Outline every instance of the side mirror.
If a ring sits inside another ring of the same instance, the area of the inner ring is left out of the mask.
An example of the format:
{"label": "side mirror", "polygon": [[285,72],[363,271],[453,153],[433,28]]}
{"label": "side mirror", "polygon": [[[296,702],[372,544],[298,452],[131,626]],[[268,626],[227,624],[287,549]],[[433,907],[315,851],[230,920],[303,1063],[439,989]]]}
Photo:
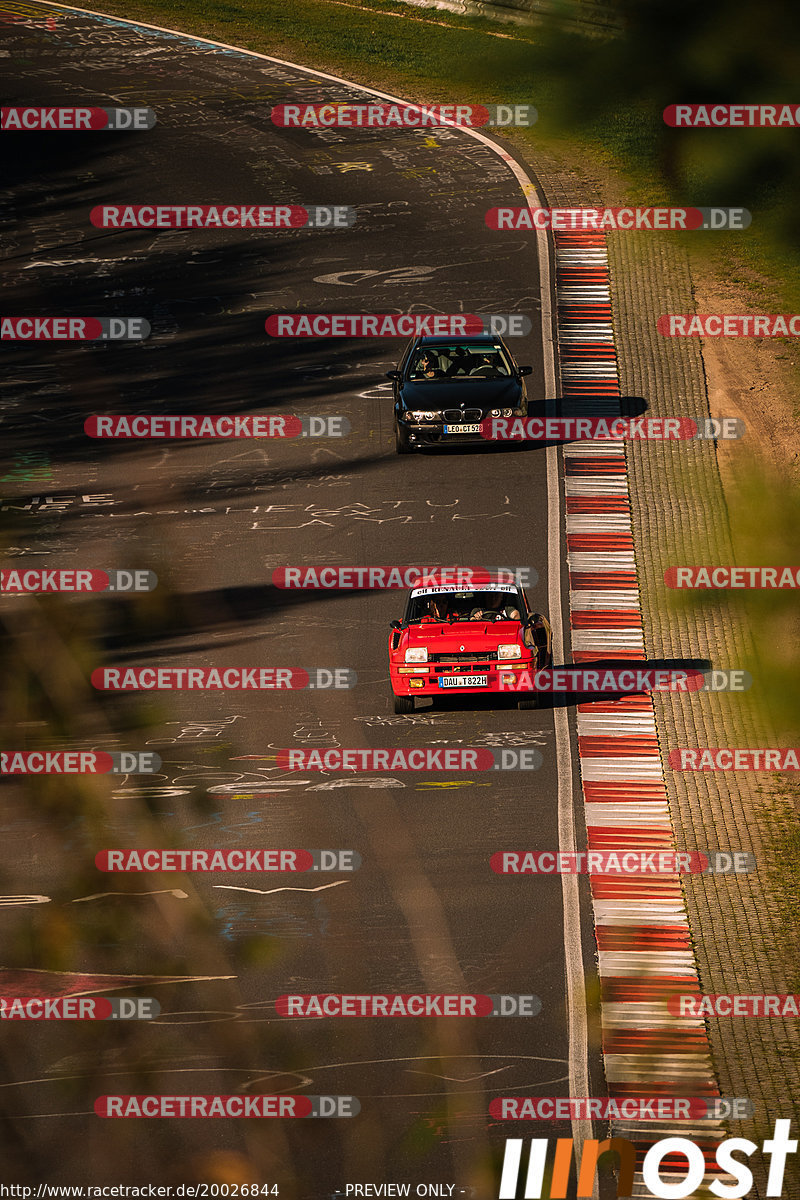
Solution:
{"label": "side mirror", "polygon": [[529,365],[518,367],[517,375],[521,378],[532,374],[533,367]]}
{"label": "side mirror", "polygon": [[393,630],[397,630],[401,628],[401,621],[395,620],[391,622],[390,627]]}
{"label": "side mirror", "polygon": [[386,378],[396,381],[400,381],[402,378],[401,372],[396,370],[386,372]]}

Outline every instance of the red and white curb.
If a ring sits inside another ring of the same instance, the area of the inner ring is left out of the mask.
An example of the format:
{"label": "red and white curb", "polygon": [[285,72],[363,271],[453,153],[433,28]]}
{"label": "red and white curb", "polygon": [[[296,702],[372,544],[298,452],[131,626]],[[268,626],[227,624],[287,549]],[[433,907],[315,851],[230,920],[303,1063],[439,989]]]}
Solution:
{"label": "red and white curb", "polygon": [[[599,962],[603,1055],[609,1096],[719,1096],[704,1020],[672,1016],[665,1005],[673,993],[701,991],[680,880],[677,876],[593,876],[590,880]],[[566,530],[572,661],[646,660],[635,562],[625,449],[621,441],[602,441],[572,443],[564,447]],[[577,719],[580,770],[589,850],[676,849],[659,750],[653,703],[649,694],[578,704]],[[562,391],[571,415],[620,416],[620,391],[613,329],[605,235],[560,232],[554,235]],[[704,1149],[710,1169],[703,1187],[715,1179],[736,1182],[713,1165],[716,1145],[725,1135],[721,1121],[612,1122],[612,1135],[631,1139],[638,1150],[633,1197],[650,1197],[639,1168],[650,1144],[666,1136],[688,1136]],[[660,1168],[665,1184],[685,1178],[685,1159],[667,1157]]]}

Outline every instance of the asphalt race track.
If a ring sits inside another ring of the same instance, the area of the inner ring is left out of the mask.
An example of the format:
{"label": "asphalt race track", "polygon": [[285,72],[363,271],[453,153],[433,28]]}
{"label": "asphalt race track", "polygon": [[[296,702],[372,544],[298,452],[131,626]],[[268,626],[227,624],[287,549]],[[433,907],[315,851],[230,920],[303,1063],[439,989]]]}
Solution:
{"label": "asphalt race track", "polygon": [[[483,222],[488,207],[523,204],[519,183],[501,155],[461,130],[282,130],[268,120],[274,103],[364,100],[364,92],[282,63],[70,10],[34,5],[3,7],[36,20],[3,24],[8,105],[149,106],[158,116],[149,132],[8,133],[1,207],[7,314],[145,317],[153,332],[143,343],[5,343],[1,427],[5,449],[2,555],[16,567],[147,567],[160,577],[154,595],[3,600],[4,621],[28,670],[55,663],[48,703],[69,705],[49,731],[52,744],[157,751],[164,763],[158,775],[3,783],[3,995],[131,994],[158,998],[161,1018],[122,1025],[34,1023],[3,1029],[1,1099],[8,1182],[169,1183],[206,1179],[218,1152],[233,1153],[292,1200],[333,1195],[351,1181],[439,1182],[491,1196],[507,1131],[487,1110],[497,1095],[570,1095],[570,1028],[574,1069],[588,1052],[588,1095],[602,1095],[599,1054],[590,1014],[588,1051],[574,1041],[565,991],[591,944],[588,891],[580,880],[581,922],[565,933],[562,879],[494,876],[488,858],[499,848],[557,849],[571,803],[572,759],[563,709],[520,710],[457,699],[396,717],[385,662],[389,622],[401,614],[404,592],[287,592],[272,586],[272,572],[289,564],[530,566],[539,577],[528,598],[561,625],[562,578],[550,578],[559,502],[543,445],[395,455],[389,380],[403,340],[271,339],[263,326],[271,312],[526,313],[534,328],[511,345],[518,362],[532,364],[528,396],[543,407],[554,400],[543,351],[542,290],[549,306],[551,269],[541,272],[535,235],[495,234]],[[325,847],[357,850],[362,868],[312,877],[224,874],[104,876],[93,864],[99,848],[142,845],[191,848]],[[350,1121],[101,1120],[92,1110],[99,1094],[276,1092],[358,1096],[362,1115]],[[283,992],[405,992],[537,994],[543,1009],[535,1019],[282,1019],[273,1004]],[[92,414],[298,413],[348,418],[349,437],[266,441],[101,441],[85,436],[84,420]],[[103,666],[349,667],[359,679],[351,690],[98,695],[84,679]],[[358,210],[354,227],[335,230],[100,230],[88,218],[98,204],[345,204]],[[287,772],[275,765],[279,748],[538,747],[544,762],[538,772],[345,774]],[[32,697],[19,687],[18,746],[29,745]],[[552,1122],[545,1135],[571,1137],[570,1124]]]}

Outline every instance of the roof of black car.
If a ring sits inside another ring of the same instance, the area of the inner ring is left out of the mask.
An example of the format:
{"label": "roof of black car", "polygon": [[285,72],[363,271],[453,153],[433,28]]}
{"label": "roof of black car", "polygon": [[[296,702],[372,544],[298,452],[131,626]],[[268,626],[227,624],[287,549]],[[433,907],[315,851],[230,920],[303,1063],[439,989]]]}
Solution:
{"label": "roof of black car", "polygon": [[502,340],[499,336],[490,334],[481,333],[479,334],[468,334],[448,336],[422,336],[416,339],[416,345],[451,345],[464,342],[474,343],[475,342],[485,342],[492,345],[496,344]]}

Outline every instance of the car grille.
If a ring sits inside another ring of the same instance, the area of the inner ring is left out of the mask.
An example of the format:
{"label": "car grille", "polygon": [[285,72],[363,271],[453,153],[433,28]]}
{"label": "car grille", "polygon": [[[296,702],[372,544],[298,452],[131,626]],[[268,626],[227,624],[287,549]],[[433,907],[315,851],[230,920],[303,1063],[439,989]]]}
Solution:
{"label": "car grille", "polygon": [[449,409],[443,410],[443,415],[445,423],[452,425],[456,425],[462,423],[479,423],[483,418],[483,411],[479,408],[472,408],[464,410],[460,409]]}
{"label": "car grille", "polygon": [[478,653],[469,653],[435,654],[429,655],[429,661],[433,663],[469,663],[497,661],[497,650]]}

